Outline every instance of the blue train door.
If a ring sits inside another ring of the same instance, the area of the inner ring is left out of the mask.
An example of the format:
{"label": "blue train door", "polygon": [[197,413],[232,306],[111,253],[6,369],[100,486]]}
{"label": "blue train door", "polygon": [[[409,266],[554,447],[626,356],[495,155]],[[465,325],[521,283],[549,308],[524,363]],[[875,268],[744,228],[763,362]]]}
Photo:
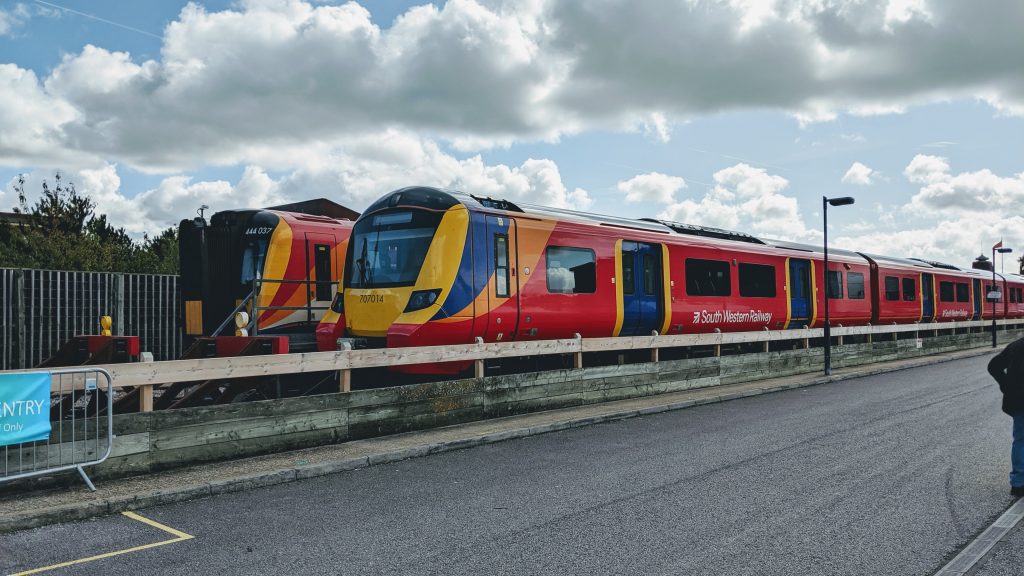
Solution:
{"label": "blue train door", "polygon": [[811,304],[812,295],[810,277],[810,264],[809,260],[789,259],[789,295],[791,307],[791,316],[789,328],[801,328],[809,324],[810,320]]}
{"label": "blue train door", "polygon": [[512,218],[487,216],[486,241],[487,265],[489,276],[487,287],[488,317],[484,340],[488,342],[513,340],[516,334],[519,312],[519,295],[517,270],[516,223]]}
{"label": "blue train door", "polygon": [[648,335],[654,330],[660,329],[662,324],[663,303],[662,251],[661,245],[623,241],[621,251],[622,265],[623,323],[619,334],[623,336],[640,335]]}
{"label": "blue train door", "polygon": [[934,301],[934,289],[933,274],[922,273],[921,279],[922,295],[922,322],[931,322],[934,317],[935,312]]}
{"label": "blue train door", "polygon": [[984,295],[982,291],[981,279],[973,279],[974,309],[974,313],[973,320],[980,320],[982,315],[982,308],[984,301]]}

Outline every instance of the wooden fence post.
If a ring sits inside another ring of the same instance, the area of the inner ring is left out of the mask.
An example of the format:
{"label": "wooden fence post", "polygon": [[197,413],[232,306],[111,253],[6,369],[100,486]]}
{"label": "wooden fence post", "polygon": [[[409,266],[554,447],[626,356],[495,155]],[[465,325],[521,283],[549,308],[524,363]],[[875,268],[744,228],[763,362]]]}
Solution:
{"label": "wooden fence post", "polygon": [[[655,347],[652,347],[651,352],[651,361],[655,363],[659,362],[659,348]],[[655,337],[659,336],[659,332],[657,330],[653,330],[651,334],[654,338]]]}
{"label": "wooden fence post", "polygon": [[[347,368],[340,371],[339,386],[339,392],[344,393],[349,393],[351,390],[351,369]],[[348,351],[352,350],[352,343],[347,341],[340,343],[340,351]]]}
{"label": "wooden fence post", "polygon": [[575,333],[574,336],[578,341],[579,346],[579,350],[573,354],[573,363],[574,369],[583,369],[582,337],[580,333]]}
{"label": "wooden fence post", "polygon": [[[484,359],[479,359],[474,361],[474,375],[476,379],[481,380],[485,377]],[[479,345],[485,344],[483,338],[479,336],[475,338],[475,343]]]}
{"label": "wooden fence post", "polygon": [[[870,344],[873,342],[873,335],[871,331],[869,330],[867,334],[867,343]],[[872,325],[870,323],[866,323],[866,327],[870,329]]]}
{"label": "wooden fence post", "polygon": [[[770,340],[766,339],[763,344],[763,350],[764,354],[769,352],[769,348]],[[770,332],[768,327],[766,325],[763,329],[766,333]]]}
{"label": "wooden fence post", "polygon": [[[841,333],[837,338],[837,345],[841,347],[844,343],[844,337]],[[843,328],[843,326],[841,323],[836,326],[839,328]]]}
{"label": "wooden fence post", "polygon": [[[716,357],[720,357],[721,355],[721,344],[717,344],[715,345],[714,346],[714,356]],[[715,327],[714,332],[720,334],[721,332],[720,328],[716,328]]]}

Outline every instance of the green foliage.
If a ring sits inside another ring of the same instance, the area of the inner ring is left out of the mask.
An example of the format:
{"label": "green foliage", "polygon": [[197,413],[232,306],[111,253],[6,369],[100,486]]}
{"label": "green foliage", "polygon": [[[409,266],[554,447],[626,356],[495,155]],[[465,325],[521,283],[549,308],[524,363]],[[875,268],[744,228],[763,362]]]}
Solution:
{"label": "green foliage", "polygon": [[78,193],[73,183],[64,184],[59,172],[52,187],[44,180],[41,197],[30,207],[24,188],[25,180],[20,176],[13,187],[20,205],[13,212],[26,216],[24,223],[0,224],[0,267],[18,267],[44,269],[172,274],[178,274],[178,245],[176,228],[170,227],[152,239],[145,235],[141,242],[134,241],[123,228],[114,227],[104,214],[95,214],[95,203],[89,198]]}

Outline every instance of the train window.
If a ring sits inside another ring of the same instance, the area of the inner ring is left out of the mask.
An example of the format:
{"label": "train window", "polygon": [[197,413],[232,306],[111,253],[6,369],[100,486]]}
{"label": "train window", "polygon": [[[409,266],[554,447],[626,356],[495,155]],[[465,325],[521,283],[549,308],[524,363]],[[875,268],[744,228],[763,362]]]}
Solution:
{"label": "train window", "polygon": [[594,293],[596,289],[596,265],[595,252],[589,249],[549,246],[546,252],[546,270],[548,291],[552,293]]}
{"label": "train window", "polygon": [[350,238],[347,260],[348,269],[344,275],[344,287],[349,288],[373,288],[414,286],[442,217],[441,213],[425,210],[402,210],[382,213],[357,220]]}
{"label": "train window", "polygon": [[899,278],[887,276],[884,280],[885,286],[885,299],[888,301],[898,301],[900,296],[900,291]]}
{"label": "train window", "polygon": [[249,244],[245,249],[242,255],[241,274],[241,283],[248,285],[255,279],[263,276],[263,266],[267,250],[268,241],[265,237]]}
{"label": "train window", "polygon": [[495,259],[495,293],[496,297],[508,297],[510,293],[509,283],[508,248],[508,240],[506,235],[495,235],[494,239],[495,243],[494,255]]}
{"label": "train window", "polygon": [[739,292],[741,297],[776,297],[776,284],[775,267],[770,265],[750,264],[740,263],[738,267]]}
{"label": "train window", "polygon": [[648,253],[643,255],[644,293],[647,295],[653,295],[657,294],[657,289],[656,285],[657,277],[657,267],[655,262],[655,258],[652,254]]}
{"label": "train window", "polygon": [[956,299],[957,302],[970,302],[969,288],[968,284],[964,283],[955,283]]}
{"label": "train window", "polygon": [[910,278],[902,278],[902,295],[904,301],[916,301],[916,283],[914,279]]}
{"label": "train window", "polygon": [[724,261],[692,259],[685,260],[686,288],[687,294],[691,296],[729,296],[731,292],[731,283],[729,262]]}
{"label": "train window", "polygon": [[864,276],[862,273],[852,272],[847,272],[847,294],[850,299],[865,299],[864,282]]}
{"label": "train window", "polygon": [[955,302],[954,291],[954,283],[952,282],[944,281],[939,284],[939,291],[940,301],[945,302]]}
{"label": "train window", "polygon": [[310,279],[315,282],[315,300],[320,301],[330,301],[332,297],[333,280],[331,277],[330,245],[316,244],[314,247],[314,271],[315,277]]}
{"label": "train window", "polygon": [[624,252],[622,254],[622,289],[624,295],[632,295],[635,291],[635,277],[634,273],[635,267],[635,256],[634,252]]}
{"label": "train window", "polygon": [[840,271],[828,271],[828,276],[826,286],[827,294],[830,299],[843,299],[842,274]]}

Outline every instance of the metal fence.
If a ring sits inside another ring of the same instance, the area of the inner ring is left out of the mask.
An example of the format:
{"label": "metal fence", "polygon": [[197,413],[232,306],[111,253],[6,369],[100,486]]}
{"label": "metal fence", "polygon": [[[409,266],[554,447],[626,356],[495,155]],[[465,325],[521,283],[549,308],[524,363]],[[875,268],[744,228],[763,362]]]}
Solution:
{"label": "metal fence", "polygon": [[96,489],[85,472],[83,467],[102,463],[112,452],[113,432],[113,388],[111,374],[102,368],[56,368],[48,371],[51,379],[50,412],[51,428],[49,437],[44,440],[2,446],[2,465],[0,469],[0,483],[20,479],[76,469],[91,491]]}
{"label": "metal fence", "polygon": [[135,335],[140,337],[141,350],[152,352],[155,360],[171,360],[180,356],[182,347],[179,313],[179,285],[177,276],[21,269],[0,269],[0,369],[16,369],[37,366],[58,351],[63,344],[76,335],[96,335],[100,333],[100,316],[112,316],[114,335]]}

